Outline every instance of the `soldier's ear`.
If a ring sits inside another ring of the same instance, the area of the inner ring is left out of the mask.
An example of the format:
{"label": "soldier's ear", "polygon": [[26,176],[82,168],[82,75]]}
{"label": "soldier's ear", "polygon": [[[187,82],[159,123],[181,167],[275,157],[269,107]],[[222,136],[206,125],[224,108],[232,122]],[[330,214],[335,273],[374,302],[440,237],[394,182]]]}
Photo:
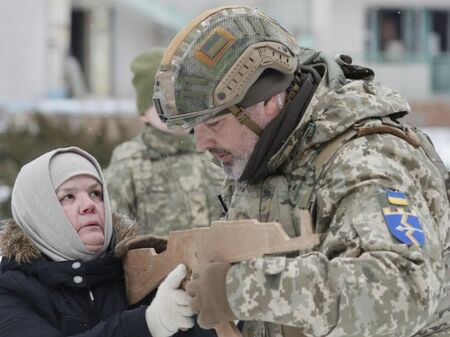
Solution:
{"label": "soldier's ear", "polygon": [[285,93],[283,92],[273,96],[264,102],[264,109],[265,113],[270,120],[271,120],[276,117],[280,113],[284,106]]}

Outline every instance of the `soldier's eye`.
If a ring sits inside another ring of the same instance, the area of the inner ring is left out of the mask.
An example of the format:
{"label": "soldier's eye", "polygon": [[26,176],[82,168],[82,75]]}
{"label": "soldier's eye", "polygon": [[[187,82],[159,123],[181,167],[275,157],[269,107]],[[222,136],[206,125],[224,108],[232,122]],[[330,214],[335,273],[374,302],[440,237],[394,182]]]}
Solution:
{"label": "soldier's eye", "polygon": [[219,121],[214,121],[212,122],[208,122],[206,125],[211,128],[217,126],[219,123]]}

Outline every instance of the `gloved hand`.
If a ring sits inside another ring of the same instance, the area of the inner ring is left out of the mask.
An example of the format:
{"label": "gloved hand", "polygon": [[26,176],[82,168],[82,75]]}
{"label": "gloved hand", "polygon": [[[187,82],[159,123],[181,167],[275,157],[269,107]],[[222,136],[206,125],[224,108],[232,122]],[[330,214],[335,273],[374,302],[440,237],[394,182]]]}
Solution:
{"label": "gloved hand", "polygon": [[193,270],[191,281],[188,282],[186,289],[191,299],[191,306],[194,312],[198,314],[198,323],[200,327],[207,329],[213,328],[219,323],[234,321],[236,318],[229,305],[226,296],[226,275],[231,265],[227,263],[206,263]]}
{"label": "gloved hand", "polygon": [[193,312],[189,305],[190,298],[185,291],[179,288],[187,273],[185,265],[178,265],[175,269],[171,271],[164,281],[160,284],[155,297],[150,305],[146,310],[145,316],[148,328],[153,337],[166,337],[171,336],[179,330],[192,328],[194,324]]}

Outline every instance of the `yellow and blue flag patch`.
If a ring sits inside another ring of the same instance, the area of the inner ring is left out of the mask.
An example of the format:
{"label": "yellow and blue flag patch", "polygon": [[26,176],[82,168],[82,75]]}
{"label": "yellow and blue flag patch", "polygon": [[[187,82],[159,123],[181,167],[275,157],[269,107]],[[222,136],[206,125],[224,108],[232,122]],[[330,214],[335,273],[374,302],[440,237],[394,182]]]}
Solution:
{"label": "yellow and blue flag patch", "polygon": [[399,241],[408,245],[414,245],[422,248],[425,242],[425,237],[421,223],[416,213],[410,209],[408,200],[405,193],[397,191],[388,191],[384,193],[386,198],[385,206],[382,210],[385,220],[392,235],[399,240]]}
{"label": "yellow and blue flag patch", "polygon": [[397,191],[388,191],[387,194],[387,199],[389,203],[389,204],[393,205],[402,206],[407,206],[409,205],[405,193]]}

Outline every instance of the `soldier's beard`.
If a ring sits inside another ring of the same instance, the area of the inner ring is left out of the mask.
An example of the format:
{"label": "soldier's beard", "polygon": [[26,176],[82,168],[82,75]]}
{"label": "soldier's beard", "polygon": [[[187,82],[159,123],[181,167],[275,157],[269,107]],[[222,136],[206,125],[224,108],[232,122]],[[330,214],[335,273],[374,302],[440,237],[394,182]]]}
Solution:
{"label": "soldier's beard", "polygon": [[250,157],[255,146],[259,139],[252,131],[244,133],[241,139],[239,151],[234,152],[224,149],[222,149],[223,152],[231,155],[232,159],[225,162],[221,162],[221,164],[225,174],[230,178],[236,180],[240,178],[246,167],[248,163]]}
{"label": "soldier's beard", "polygon": [[222,162],[222,167],[224,171],[225,174],[230,178],[236,180],[238,180],[242,174],[248,162],[249,156],[244,156],[246,157],[239,158],[235,158],[234,157],[233,162]]}

